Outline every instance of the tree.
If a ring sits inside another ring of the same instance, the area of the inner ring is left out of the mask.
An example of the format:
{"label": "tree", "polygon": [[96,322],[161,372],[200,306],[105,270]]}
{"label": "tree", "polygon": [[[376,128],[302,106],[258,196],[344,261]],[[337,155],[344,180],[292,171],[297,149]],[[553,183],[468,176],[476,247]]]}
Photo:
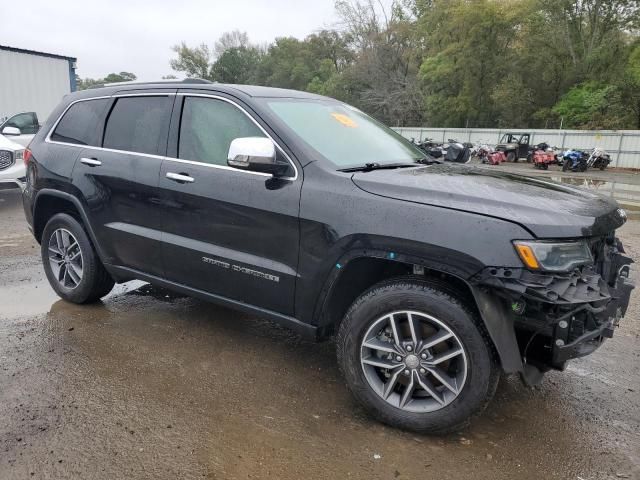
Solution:
{"label": "tree", "polygon": [[103,85],[109,83],[115,83],[131,81],[135,81],[138,77],[134,74],[129,72],[122,72],[118,73],[110,73],[105,77],[101,79],[93,79],[89,78],[83,79],[76,75],[76,81],[78,90],[84,90],[92,87],[97,86]]}
{"label": "tree", "polygon": [[193,77],[206,79],[210,79],[210,63],[212,60],[212,55],[208,46],[204,43],[199,46],[191,48],[186,45],[183,41],[181,44],[173,47],[173,51],[178,54],[178,59],[170,59],[170,65],[173,70],[185,73],[187,77]]}
{"label": "tree", "polygon": [[130,81],[134,81],[138,78],[135,74],[128,72],[121,72],[119,73],[111,73],[107,75],[104,79],[104,83],[113,83]]}
{"label": "tree", "polygon": [[215,43],[213,49],[214,57],[218,59],[228,50],[234,48],[249,48],[251,46],[247,32],[241,32],[237,29],[232,31],[223,33]]}
{"label": "tree", "polygon": [[337,0],[336,5],[337,22],[334,29],[326,29],[303,38],[280,37],[264,47],[252,44],[247,34],[237,30],[223,33],[212,46],[189,47],[183,43],[173,48],[178,57],[171,60],[172,68],[189,76],[230,83],[249,83],[310,91],[343,100],[393,126],[422,125],[457,127],[532,127],[557,126],[563,117],[565,125],[578,127],[640,128],[640,0],[393,0],[389,8],[379,0]]}
{"label": "tree", "polygon": [[616,86],[589,81],[576,86],[569,90],[554,107],[553,111],[564,119],[564,125],[568,128],[584,128],[595,129],[620,128],[620,120],[618,108],[620,103],[619,90]]}
{"label": "tree", "polygon": [[210,75],[211,79],[223,83],[231,83],[242,84],[255,83],[257,79],[257,69],[260,63],[262,55],[258,49],[246,46],[228,48],[219,56],[211,68]]}

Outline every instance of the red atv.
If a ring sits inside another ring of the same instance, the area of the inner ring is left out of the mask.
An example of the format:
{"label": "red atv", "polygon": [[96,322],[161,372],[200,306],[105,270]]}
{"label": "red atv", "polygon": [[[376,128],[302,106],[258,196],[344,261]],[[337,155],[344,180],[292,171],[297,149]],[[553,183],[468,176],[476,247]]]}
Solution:
{"label": "red atv", "polygon": [[483,145],[478,148],[477,156],[483,164],[499,165],[507,160],[505,153],[502,151],[496,151],[487,145]]}
{"label": "red atv", "polygon": [[549,147],[546,143],[542,143],[534,146],[528,153],[527,157],[527,161],[532,162],[535,168],[547,170],[550,164],[554,164],[557,163],[557,158],[555,154]]}

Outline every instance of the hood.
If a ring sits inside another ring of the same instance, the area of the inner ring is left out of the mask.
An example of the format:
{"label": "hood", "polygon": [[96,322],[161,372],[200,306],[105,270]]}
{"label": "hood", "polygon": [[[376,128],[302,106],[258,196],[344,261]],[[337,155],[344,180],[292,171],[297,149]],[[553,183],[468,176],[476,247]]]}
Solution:
{"label": "hood", "polygon": [[378,170],[355,173],[352,178],[355,185],[366,192],[380,196],[494,217],[521,225],[538,238],[565,238],[603,235],[621,226],[625,220],[615,200],[584,189],[550,181],[464,165],[438,164],[418,168]]}
{"label": "hood", "polygon": [[9,150],[14,152],[20,150],[24,149],[25,148],[21,145],[8,139],[8,138],[2,135],[0,135],[0,149],[5,150]]}

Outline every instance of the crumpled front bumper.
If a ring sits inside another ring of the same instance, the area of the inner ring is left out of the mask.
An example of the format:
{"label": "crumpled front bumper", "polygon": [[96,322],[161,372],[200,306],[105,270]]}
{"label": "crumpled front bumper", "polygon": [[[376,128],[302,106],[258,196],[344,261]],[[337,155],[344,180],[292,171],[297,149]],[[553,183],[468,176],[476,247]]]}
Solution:
{"label": "crumpled front bumper", "polygon": [[626,313],[634,285],[630,278],[630,264],[634,262],[625,254],[621,244],[616,238],[598,246],[599,250],[594,265],[584,267],[565,273],[533,272],[525,269],[485,268],[474,279],[475,284],[484,290],[500,297],[509,305],[523,362],[533,364],[543,369],[553,368],[562,369],[567,360],[588,355],[601,346],[604,340],[613,336],[614,329]]}

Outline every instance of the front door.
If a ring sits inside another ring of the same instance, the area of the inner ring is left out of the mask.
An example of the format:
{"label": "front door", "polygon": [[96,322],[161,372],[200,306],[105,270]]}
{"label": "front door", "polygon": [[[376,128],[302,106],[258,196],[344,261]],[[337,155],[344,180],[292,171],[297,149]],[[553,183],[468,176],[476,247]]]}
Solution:
{"label": "front door", "polygon": [[[296,175],[287,179],[274,179],[269,175],[238,170],[227,166],[227,153],[232,139],[243,137],[266,137],[266,133],[252,117],[230,99],[184,95],[177,98],[171,129],[176,145],[176,158],[168,158],[163,162],[160,174],[163,210],[163,256],[167,279],[206,292],[285,314],[293,314],[294,291],[298,257],[299,229],[298,220],[301,179]],[[174,135],[174,129],[179,129],[179,134]]]}

